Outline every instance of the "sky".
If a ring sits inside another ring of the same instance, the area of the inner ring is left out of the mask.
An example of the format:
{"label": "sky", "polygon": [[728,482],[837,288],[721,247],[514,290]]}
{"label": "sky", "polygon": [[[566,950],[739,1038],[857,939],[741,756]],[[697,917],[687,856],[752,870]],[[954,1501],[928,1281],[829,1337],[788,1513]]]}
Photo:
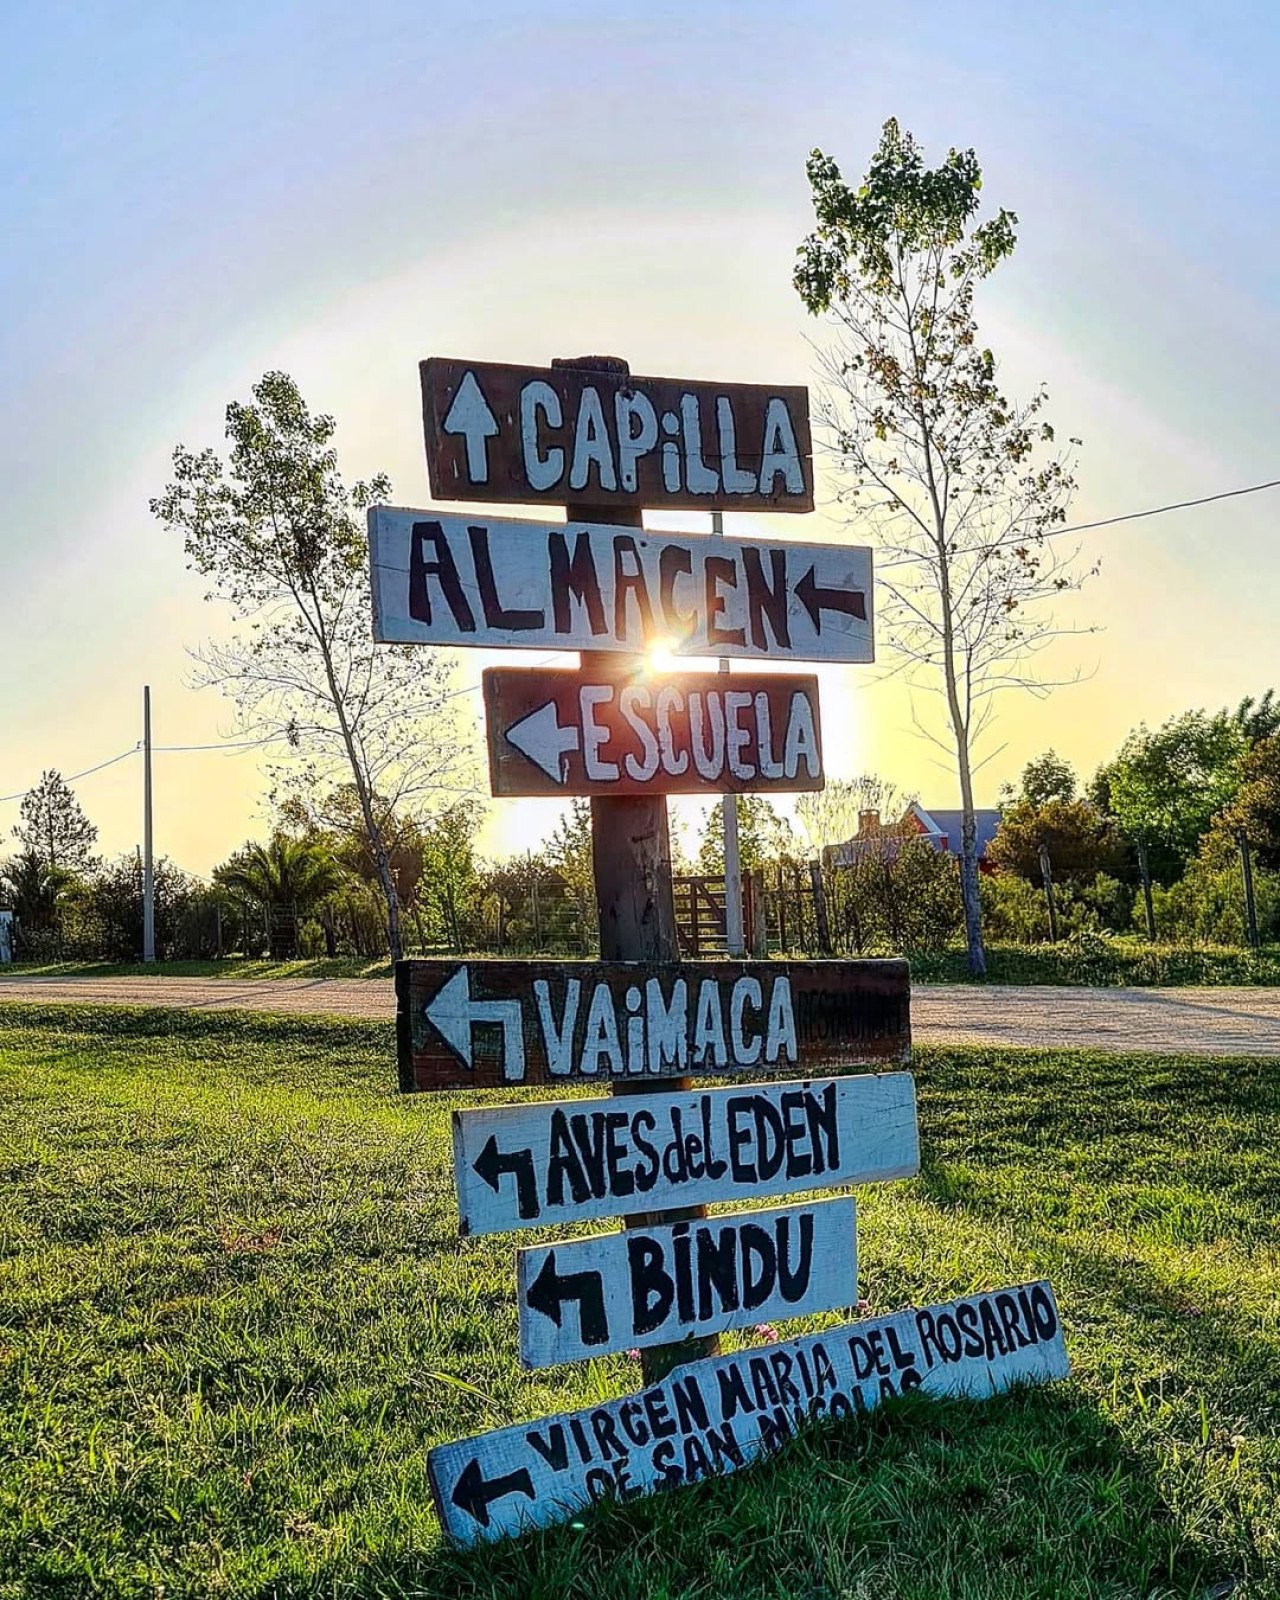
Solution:
{"label": "sky", "polygon": [[[1050,419],[1084,441],[1072,520],[1091,520],[1280,477],[1273,376],[1280,367],[1280,113],[1273,91],[1280,13],[1273,5],[761,4],[757,0],[365,4],[79,5],[9,1],[0,82],[0,494],[0,630],[6,665],[0,701],[0,796],[23,791],[49,766],[71,775],[134,747],[149,682],[159,746],[209,745],[238,735],[230,704],[191,685],[190,648],[231,628],[147,505],[164,486],[173,445],[219,445],[224,408],[267,369],[288,369],[314,408],[334,413],[347,477],[389,472],[397,504],[428,505],[416,363],[431,354],[535,364],[587,351],[625,356],[637,372],[728,381],[817,384],[813,341],[825,337],[790,288],[794,250],[812,222],[803,163],[816,145],[858,175],[890,114],[919,136],[931,161],[953,146],[977,148],[989,201],[1019,214],[1019,250],[981,290],[978,319],[1014,396],[1048,385]],[[1138,722],[1235,702],[1278,678],[1279,491],[1096,531],[1081,542],[1102,572],[1073,604],[1073,619],[1101,630],[1060,646],[1048,668],[1082,681],[1043,700],[1011,695],[1000,708],[978,783],[982,803],[1049,745],[1088,774]],[[822,673],[829,773],[876,772],[937,807],[957,804],[955,773],[915,726],[929,711],[876,667]],[[156,755],[156,849],[200,874],[270,822],[256,753],[188,750]],[[75,785],[108,854],[133,848],[141,831],[141,766],[135,755]],[[555,822],[551,804],[494,801],[484,843],[494,853],[532,846]],[[777,531],[813,540],[858,538],[828,506]],[[475,683],[486,657],[460,652],[457,683]],[[726,531],[747,534],[769,524],[743,515]],[[11,800],[0,805],[0,839],[18,818]],[[663,524],[698,529],[694,512]]]}

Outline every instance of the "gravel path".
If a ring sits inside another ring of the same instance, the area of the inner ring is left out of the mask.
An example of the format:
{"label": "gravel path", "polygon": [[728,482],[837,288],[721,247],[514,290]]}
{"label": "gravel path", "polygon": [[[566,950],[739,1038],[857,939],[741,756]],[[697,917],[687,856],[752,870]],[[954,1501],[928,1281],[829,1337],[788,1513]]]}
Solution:
{"label": "gravel path", "polygon": [[[912,995],[913,1036],[918,1043],[958,1043],[1260,1056],[1280,1055],[1280,989],[1243,987],[1150,989],[918,985]],[[244,980],[133,978],[0,978],[0,1001],[147,1004],[203,1009],[246,1009],[301,1014],[325,1014],[378,1019],[393,1016],[394,999],[389,982],[374,980]]]}

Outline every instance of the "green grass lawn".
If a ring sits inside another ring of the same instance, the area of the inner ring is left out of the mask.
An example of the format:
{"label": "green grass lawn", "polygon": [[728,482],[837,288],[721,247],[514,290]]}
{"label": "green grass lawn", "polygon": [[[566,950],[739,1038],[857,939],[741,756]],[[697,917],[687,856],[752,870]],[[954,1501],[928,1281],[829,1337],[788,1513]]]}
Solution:
{"label": "green grass lawn", "polygon": [[917,1061],[925,1169],[918,1180],[859,1191],[861,1290],[876,1311],[1047,1274],[1058,1292],[1075,1372],[1070,1382],[981,1403],[899,1402],[864,1419],[809,1432],[779,1457],[731,1478],[596,1512],[537,1537],[465,1555],[442,1547],[422,1471],[430,1444],[637,1388],[639,1373],[623,1356],[535,1375],[517,1370],[512,1236],[459,1241],[449,1168],[449,1110],[484,1096],[397,1097],[391,1027],[258,1016],[0,1005],[0,1596],[441,1596],[584,1597],[588,1600],[841,1600],[861,1598],[1280,1595],[1280,1067],[1275,1063],[1021,1052],[920,1050]]}

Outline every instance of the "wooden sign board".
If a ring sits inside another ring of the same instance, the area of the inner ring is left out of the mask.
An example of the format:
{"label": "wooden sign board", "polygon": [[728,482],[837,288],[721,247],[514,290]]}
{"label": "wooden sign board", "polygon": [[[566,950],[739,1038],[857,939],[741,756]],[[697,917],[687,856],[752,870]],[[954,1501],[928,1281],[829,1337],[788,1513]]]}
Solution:
{"label": "wooden sign board", "polygon": [[593,1236],[517,1252],[520,1361],[527,1368],[547,1367],[631,1348],[666,1344],[734,1328],[850,1307],[857,1301],[855,1200],[846,1196],[797,1206],[737,1213]]}
{"label": "wooden sign board", "polygon": [[873,1408],[886,1398],[917,1390],[936,1396],[988,1397],[1018,1383],[1041,1383],[1068,1375],[1068,1361],[1057,1307],[1049,1283],[1042,1281],[825,1330],[819,1334],[687,1364],[638,1394],[438,1447],[428,1454],[428,1473],[438,1517],[453,1543],[468,1546],[559,1523],[604,1498],[629,1499],[739,1469],[782,1448],[804,1418],[840,1419]]}
{"label": "wooden sign board", "polygon": [[676,654],[858,663],[873,661],[872,553],[866,547],[754,541],[661,533],[597,523],[536,523],[450,515],[421,510],[375,507],[368,510],[374,637],[381,642],[524,649],[587,650],[640,653],[657,644]]}
{"label": "wooden sign board", "polygon": [[402,1090],[421,1090],[587,1082],[648,1082],[690,1074],[707,1076],[905,1059],[909,1049],[909,974],[906,960],[676,963],[410,960],[396,966],[398,1060]]}
{"label": "wooden sign board", "polygon": [[814,505],[808,397],[805,387],[728,384],[432,358],[420,363],[427,462],[432,495],[438,499],[528,503],[585,501],[638,508],[809,512]]}
{"label": "wooden sign board", "polygon": [[463,1236],[722,1202],[759,1200],[811,1190],[915,1176],[920,1166],[914,1083],[909,1073],[894,1072],[819,1080],[766,1083],[708,1090],[519,1104],[453,1113],[454,1173]]}
{"label": "wooden sign board", "polygon": [[817,677],[764,674],[646,674],[622,680],[590,672],[489,668],[482,674],[492,791],[495,796],[594,795],[663,793],[792,792],[820,789],[823,785]]}

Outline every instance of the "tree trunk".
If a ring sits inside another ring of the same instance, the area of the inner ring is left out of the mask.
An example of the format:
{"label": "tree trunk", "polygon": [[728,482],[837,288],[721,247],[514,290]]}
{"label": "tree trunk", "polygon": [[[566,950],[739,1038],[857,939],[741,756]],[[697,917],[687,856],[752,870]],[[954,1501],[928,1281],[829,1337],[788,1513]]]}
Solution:
{"label": "tree trunk", "polygon": [[961,893],[964,912],[969,975],[984,978],[987,970],[983,940],[976,839],[976,822],[967,739],[957,736],[957,749],[962,801],[962,846],[960,866]]}

